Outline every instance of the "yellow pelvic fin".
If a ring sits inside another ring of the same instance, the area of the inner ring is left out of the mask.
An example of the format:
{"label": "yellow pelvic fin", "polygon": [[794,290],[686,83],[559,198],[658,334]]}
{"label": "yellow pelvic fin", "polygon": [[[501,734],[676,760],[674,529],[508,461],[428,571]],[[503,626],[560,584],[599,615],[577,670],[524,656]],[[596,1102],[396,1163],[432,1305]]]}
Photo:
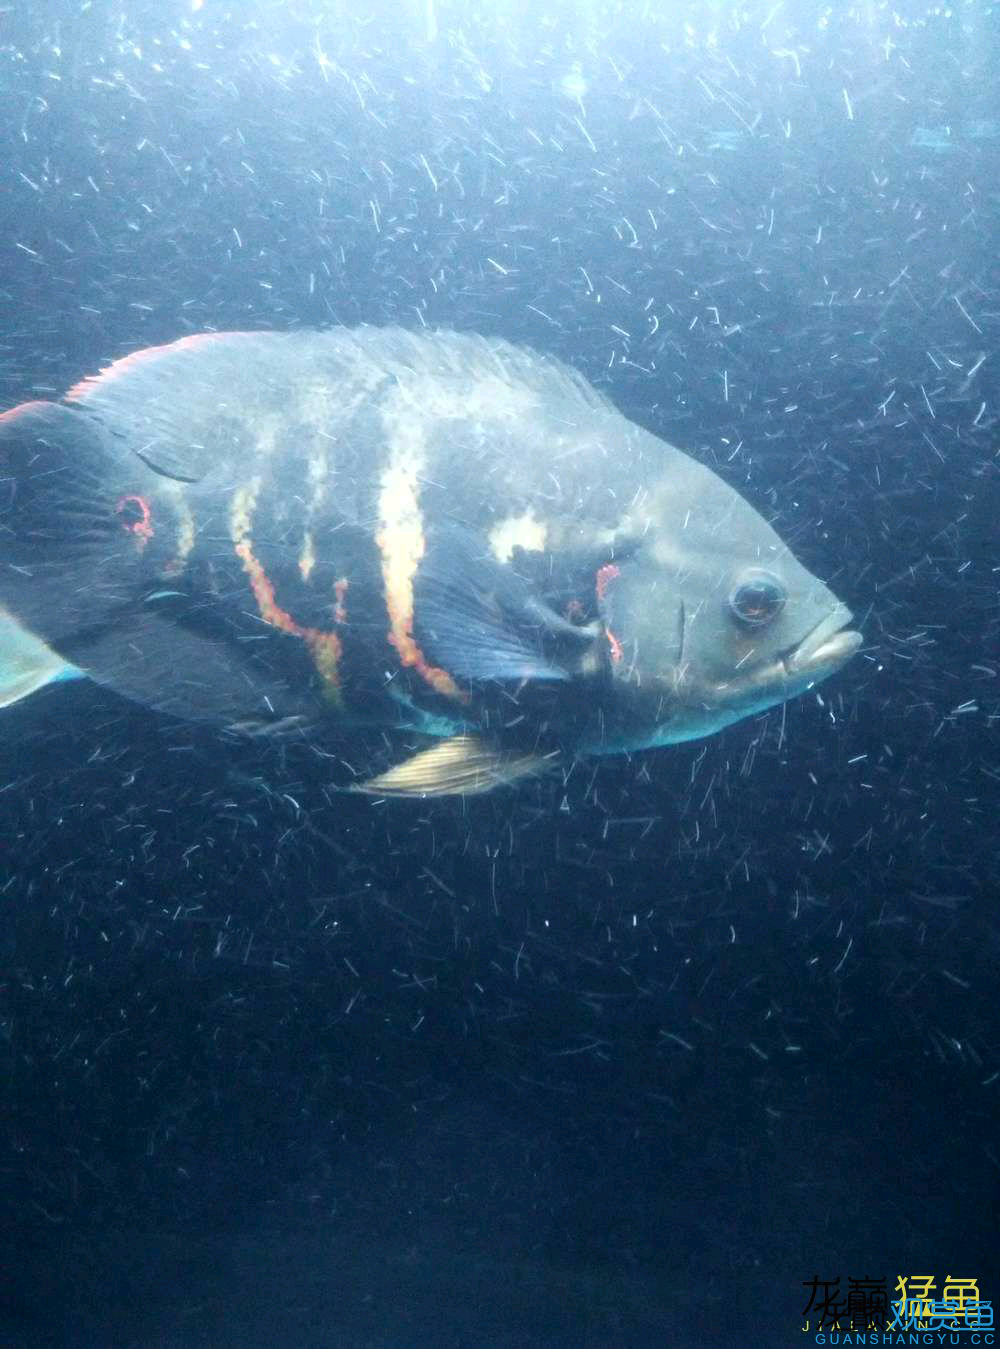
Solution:
{"label": "yellow pelvic fin", "polygon": [[499,786],[508,785],[556,767],[559,761],[558,753],[510,756],[472,736],[458,735],[414,755],[379,775],[358,786],[354,790],[374,795],[427,797],[460,794],[484,794]]}

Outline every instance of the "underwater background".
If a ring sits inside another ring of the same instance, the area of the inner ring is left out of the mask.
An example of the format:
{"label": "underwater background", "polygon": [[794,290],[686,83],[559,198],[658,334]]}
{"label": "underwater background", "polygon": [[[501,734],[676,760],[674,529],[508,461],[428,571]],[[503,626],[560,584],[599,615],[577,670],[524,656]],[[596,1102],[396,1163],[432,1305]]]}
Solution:
{"label": "underwater background", "polygon": [[395,323],[489,333],[557,355],[589,378],[628,416],[707,463],[764,513],[781,508],[785,539],[854,609],[866,647],[821,689],[712,738],[470,800],[374,803],[335,792],[307,748],[243,744],[136,709],[86,683],[53,684],[0,718],[0,1346],[791,1345],[815,1341],[814,1281],[975,1278],[984,1301],[998,1299],[1000,768],[1000,439],[998,433],[999,14],[992,4],[339,3],[23,3],[0,6],[0,406],[52,395],[128,351],[202,330]]}

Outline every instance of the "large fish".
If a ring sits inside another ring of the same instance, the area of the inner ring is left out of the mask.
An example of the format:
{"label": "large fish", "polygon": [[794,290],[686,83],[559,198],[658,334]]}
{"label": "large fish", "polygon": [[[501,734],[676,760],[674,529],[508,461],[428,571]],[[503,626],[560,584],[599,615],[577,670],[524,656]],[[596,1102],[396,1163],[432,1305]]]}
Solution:
{"label": "large fish", "polygon": [[484,791],[584,755],[614,754],[702,737],[798,694],[839,669],[861,643],[847,608],[800,564],[760,514],[708,468],[630,422],[580,377],[555,361],[498,341],[457,334],[366,328],[319,332],[206,334],[131,355],[72,389],[61,402],[29,402],[0,416],[0,645],[0,705],[62,674],[80,672],[120,694],[184,719],[320,739],[355,724],[426,734],[428,747],[360,785],[371,792],[419,795]]}

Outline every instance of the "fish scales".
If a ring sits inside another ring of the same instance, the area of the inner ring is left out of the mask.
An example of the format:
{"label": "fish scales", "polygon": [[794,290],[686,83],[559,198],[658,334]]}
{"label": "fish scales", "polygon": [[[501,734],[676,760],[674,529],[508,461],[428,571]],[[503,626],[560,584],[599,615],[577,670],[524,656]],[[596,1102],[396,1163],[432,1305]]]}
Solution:
{"label": "fish scales", "polygon": [[[483,790],[542,771],[577,754],[612,753],[692,739],[793,695],[839,667],[859,644],[847,609],[798,563],[771,526],[710,469],[626,419],[581,377],[559,363],[501,341],[465,334],[362,328],[320,332],[203,334],[129,356],[73,387],[60,404],[25,404],[0,417],[0,595],[19,654],[16,688],[29,691],[65,664],[129,697],[186,718],[248,729],[289,726],[319,738],[360,723],[451,737],[368,782],[370,790],[414,794]],[[39,679],[25,678],[24,660],[37,642]]]}

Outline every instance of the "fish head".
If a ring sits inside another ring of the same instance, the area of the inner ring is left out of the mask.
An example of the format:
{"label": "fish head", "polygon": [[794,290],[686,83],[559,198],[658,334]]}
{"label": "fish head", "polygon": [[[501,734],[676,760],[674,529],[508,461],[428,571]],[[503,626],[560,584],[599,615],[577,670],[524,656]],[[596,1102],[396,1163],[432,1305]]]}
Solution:
{"label": "fish head", "polygon": [[839,670],[861,645],[861,635],[850,627],[852,613],[830,589],[801,564],[765,519],[735,490],[702,465],[681,455],[683,463],[632,509],[614,559],[597,573],[597,600],[610,652],[610,668],[622,719],[624,748],[643,748],[699,738],[797,696]]}

